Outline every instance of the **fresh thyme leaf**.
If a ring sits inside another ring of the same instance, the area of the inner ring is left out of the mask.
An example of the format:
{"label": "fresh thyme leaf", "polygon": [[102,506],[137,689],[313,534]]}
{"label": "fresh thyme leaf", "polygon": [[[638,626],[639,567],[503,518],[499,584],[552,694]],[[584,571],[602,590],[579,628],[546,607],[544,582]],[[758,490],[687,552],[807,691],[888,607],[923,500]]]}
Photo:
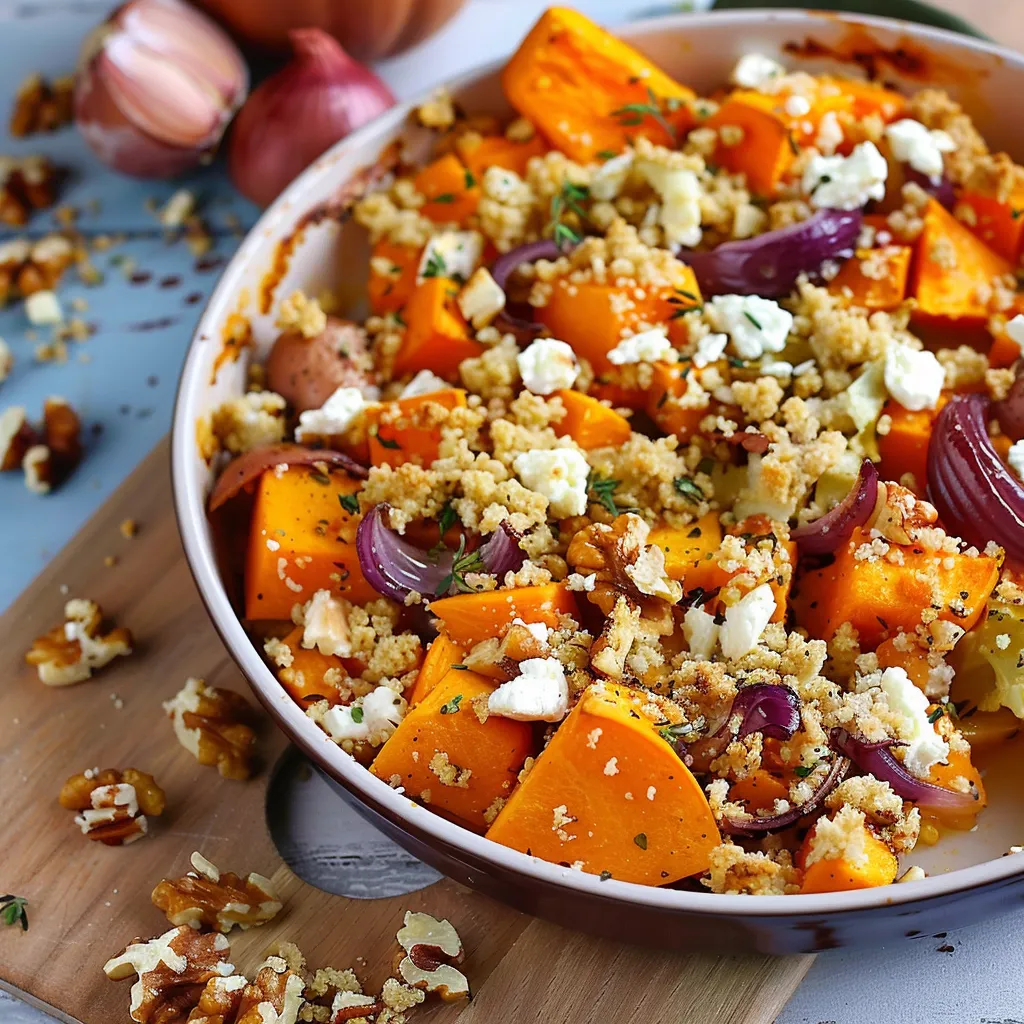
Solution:
{"label": "fresh thyme leaf", "polygon": [[455,198],[454,193],[441,193],[431,198],[429,201],[436,203],[449,204],[454,202]]}
{"label": "fresh thyme leaf", "polygon": [[648,842],[646,833],[641,832],[634,836],[633,839],[634,843],[641,849],[646,851],[648,847]]}
{"label": "fresh thyme leaf", "polygon": [[458,713],[460,709],[459,706],[463,698],[463,694],[456,694],[451,699],[440,708],[440,714],[447,715]]}
{"label": "fresh thyme leaf", "polygon": [[450,499],[446,501],[439,514],[437,520],[440,532],[443,537],[456,522],[458,518]]}
{"label": "fresh thyme leaf", "polygon": [[11,894],[0,896],[0,918],[6,926],[20,925],[23,931],[27,931],[29,927],[27,911],[28,899]]}
{"label": "fresh thyme leaf", "polygon": [[705,499],[704,493],[696,483],[690,478],[683,476],[679,476],[674,479],[673,484],[676,491],[688,500],[696,504],[702,503]]}
{"label": "fresh thyme leaf", "polygon": [[454,555],[451,572],[439,583],[435,593],[435,597],[441,597],[454,586],[457,592],[464,593],[474,593],[476,589],[465,581],[464,576],[469,573],[487,571],[479,551],[465,552],[466,539],[464,535],[459,538],[459,544]]}
{"label": "fresh thyme leaf", "polygon": [[573,213],[582,221],[587,220],[587,213],[580,204],[589,198],[589,187],[575,184],[564,178],[558,190],[552,197],[550,207],[550,219],[549,223],[554,241],[560,246],[567,244],[577,244],[581,238],[577,231],[562,222],[566,213]]}
{"label": "fresh thyme leaf", "polygon": [[470,189],[476,185],[476,181],[475,177],[469,169],[465,169],[465,188]]}
{"label": "fresh thyme leaf", "polygon": [[[668,136],[674,141],[676,140],[676,131],[666,118],[662,108],[661,102],[652,89],[647,87],[648,103],[630,103],[612,111],[611,115],[619,118],[619,123],[624,126],[636,126],[642,124],[645,118],[650,117],[661,126]],[[666,102],[665,106],[667,110],[671,110],[671,106]]]}
{"label": "fresh thyme leaf", "polygon": [[945,714],[945,710],[943,706],[937,706],[928,716],[928,723],[934,724]]}
{"label": "fresh thyme leaf", "polygon": [[358,514],[360,508],[357,494],[354,493],[350,494],[338,494],[340,506],[347,512],[351,514]]}
{"label": "fresh thyme leaf", "polygon": [[788,143],[792,153],[797,156],[800,154],[800,149],[798,144],[792,133],[787,133]]}
{"label": "fresh thyme leaf", "polygon": [[615,479],[602,477],[591,469],[588,479],[588,490],[596,501],[609,511],[610,515],[617,516],[620,510],[614,499],[614,493],[621,481]]}
{"label": "fresh thyme leaf", "polygon": [[692,722],[665,726],[659,729],[659,735],[668,742],[680,739],[684,740],[691,739],[703,731],[707,725],[704,716],[699,716]]}
{"label": "fresh thyme leaf", "polygon": [[432,250],[428,258],[422,273],[423,278],[445,277],[447,273],[447,268],[445,260],[436,250]]}
{"label": "fresh thyme leaf", "polygon": [[801,778],[806,778],[813,773],[813,771],[822,763],[820,761],[811,766],[799,765],[794,769],[794,773]]}
{"label": "fresh thyme leaf", "polygon": [[748,311],[744,310],[744,315],[755,328],[759,330],[763,330],[761,323]]}
{"label": "fresh thyme leaf", "polygon": [[579,243],[581,239],[578,233],[565,224],[559,223],[554,225],[553,234],[553,240],[561,249],[568,245],[575,245]]}
{"label": "fresh thyme leaf", "polygon": [[321,485],[326,486],[330,484],[330,478],[324,473],[314,468],[310,473],[310,476],[313,481]]}
{"label": "fresh thyme leaf", "polygon": [[351,709],[352,721],[357,724],[362,723],[364,715],[362,707],[356,706]]}
{"label": "fresh thyme leaf", "polygon": [[608,160],[614,158],[617,154],[616,152],[609,150],[601,150],[596,153],[596,156],[603,161]]}
{"label": "fresh thyme leaf", "polygon": [[400,449],[401,447],[400,443],[396,440],[392,438],[385,438],[377,434],[377,440],[381,446],[387,449],[396,450]]}

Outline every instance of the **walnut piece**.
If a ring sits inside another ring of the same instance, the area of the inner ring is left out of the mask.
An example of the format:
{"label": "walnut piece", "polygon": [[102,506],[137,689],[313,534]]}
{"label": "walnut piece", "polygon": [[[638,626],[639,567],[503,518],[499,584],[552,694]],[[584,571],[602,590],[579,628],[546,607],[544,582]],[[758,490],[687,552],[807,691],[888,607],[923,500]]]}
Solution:
{"label": "walnut piece", "polygon": [[232,1024],[296,1024],[299,1012],[302,1007],[305,983],[302,977],[290,969],[283,958],[271,955],[258,969],[255,978],[243,991],[236,1020]]}
{"label": "walnut piece", "polygon": [[19,237],[0,245],[0,307],[14,297],[24,297],[55,288],[68,268],[82,257],[82,252],[64,235],[53,233],[35,241]]}
{"label": "walnut piece", "polygon": [[148,941],[136,939],[121,954],[110,959],[104,964],[104,971],[111,980],[121,980],[138,975],[131,989],[130,1018],[140,1024],[169,1024],[187,1019],[201,997],[204,988],[212,978],[232,976],[235,968],[227,960],[230,945],[222,934],[202,934],[186,926],[180,926]]}
{"label": "walnut piece", "polygon": [[55,130],[71,122],[73,118],[74,75],[60,76],[50,83],[38,73],[32,73],[21,82],[16,93],[10,119],[9,130],[12,137],[22,137],[38,132],[47,132]]}
{"label": "walnut piece", "polygon": [[923,531],[933,528],[938,518],[937,510],[930,503],[919,498],[910,490],[892,482],[878,484],[878,495],[873,513],[865,525],[865,529],[877,530],[884,539],[892,543],[903,545],[913,545]]}
{"label": "walnut piece", "polygon": [[42,427],[37,431],[28,420],[25,408],[17,406],[9,408],[0,415],[0,471],[8,471],[21,467],[25,475],[26,486],[35,493],[45,494],[65,480],[77,466],[82,456],[81,435],[81,422],[75,410],[63,398],[51,397],[45,400]]}
{"label": "walnut piece", "polygon": [[143,837],[148,831],[147,815],[159,816],[166,807],[165,794],[152,775],[129,767],[122,772],[116,769],[91,770],[69,777],[62,787],[58,799],[62,807],[80,812],[74,819],[87,838],[112,846],[125,845]]}
{"label": "walnut piece", "polygon": [[202,679],[190,678],[174,698],[164,703],[164,710],[171,719],[178,741],[203,765],[216,766],[222,777],[236,779],[248,779],[252,773],[252,757],[256,738],[253,729],[243,721],[251,715],[251,706],[240,694],[208,686]]}
{"label": "walnut piece", "polygon": [[21,467],[24,456],[35,443],[37,439],[36,433],[28,421],[26,409],[20,406],[12,406],[0,413],[0,471],[12,471]]}
{"label": "walnut piece", "polygon": [[50,686],[63,686],[82,682],[90,678],[95,670],[101,669],[118,656],[126,656],[132,653],[132,637],[128,629],[117,627],[104,634],[100,632],[103,616],[99,605],[88,599],[72,599],[64,606],[65,622],[36,639],[24,658],[30,664],[36,666],[40,680]]}
{"label": "walnut piece", "polygon": [[162,879],[152,891],[152,903],[165,913],[169,922],[174,925],[185,924],[197,929],[211,929],[226,933],[237,925],[243,929],[262,924],[274,918],[283,908],[270,880],[254,872],[243,878],[231,872],[223,872],[198,852],[193,852],[191,859],[194,870],[177,879]]}
{"label": "walnut piece", "polygon": [[405,915],[403,926],[395,937],[405,954],[398,963],[398,973],[407,984],[429,993],[436,993],[446,1002],[470,997],[469,980],[454,965],[463,963],[464,955],[461,940],[453,926],[445,919],[438,920],[427,914],[408,911]]}
{"label": "walnut piece", "polygon": [[33,211],[50,207],[55,201],[59,173],[45,156],[31,155],[23,157],[0,157],[0,221],[17,226],[25,225]]}

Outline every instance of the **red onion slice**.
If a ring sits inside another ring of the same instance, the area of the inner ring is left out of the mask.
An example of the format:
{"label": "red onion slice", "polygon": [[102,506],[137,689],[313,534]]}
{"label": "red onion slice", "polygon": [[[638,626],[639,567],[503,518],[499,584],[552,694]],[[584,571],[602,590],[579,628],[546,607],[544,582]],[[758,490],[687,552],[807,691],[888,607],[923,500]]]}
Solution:
{"label": "red onion slice", "polygon": [[[524,244],[499,257],[491,268],[491,275],[500,288],[505,289],[507,280],[518,266],[524,263],[532,263],[542,259],[554,261],[565,253],[551,238]],[[498,322],[510,331],[535,334],[545,329],[542,324],[517,315],[505,308],[498,316]]]}
{"label": "red onion slice", "polygon": [[[387,519],[390,508],[386,503],[376,504],[363,518],[356,533],[356,549],[364,579],[379,593],[401,603],[414,590],[428,598],[435,597],[447,578],[451,576],[456,553],[449,549],[434,554],[416,546],[390,528]],[[526,560],[526,555],[519,546],[520,535],[505,520],[478,550],[485,572],[497,574],[500,582],[506,573],[518,571]]]}
{"label": "red onion slice", "polygon": [[850,767],[850,761],[844,756],[837,756],[825,778],[808,801],[776,815],[738,818],[723,817],[719,822],[721,830],[731,835],[752,837],[757,835],[779,831],[792,825],[803,817],[816,811],[831,791],[842,781]]}
{"label": "red onion slice", "polygon": [[739,713],[744,717],[736,733],[736,738],[742,738],[753,732],[760,732],[764,735],[781,740],[790,738],[801,725],[800,711],[801,703],[797,694],[788,686],[769,683],[757,683],[739,688],[727,722]]}
{"label": "red onion slice", "polygon": [[1021,371],[1021,364],[1018,362],[1016,378],[1006,398],[992,404],[992,412],[1004,433],[1014,441],[1024,439],[1024,375]]}
{"label": "red onion slice", "polygon": [[804,221],[748,239],[724,243],[709,251],[681,251],[678,256],[693,269],[703,295],[733,294],[778,297],[790,293],[800,275],[817,273],[825,261],[848,258],[854,252],[862,225],[861,210],[850,211],[823,209]]}
{"label": "red onion slice", "polygon": [[1024,487],[999,458],[987,433],[986,424],[989,400],[981,394],[954,395],[936,418],[929,445],[927,464],[929,498],[936,507],[943,523],[949,530],[983,550],[990,540],[1000,544],[1015,563],[1024,565]]}
{"label": "red onion slice", "polygon": [[833,552],[851,536],[855,528],[864,524],[870,516],[877,499],[879,474],[875,466],[868,458],[862,462],[858,476],[851,490],[838,504],[814,521],[795,528],[789,535],[796,541],[802,554],[820,555]]}
{"label": "red onion slice", "polygon": [[281,465],[293,466],[323,464],[330,468],[342,469],[355,479],[365,479],[368,475],[367,469],[346,454],[332,449],[312,449],[298,444],[282,443],[257,447],[234,458],[219,475],[208,499],[208,510],[212,513],[236,495],[248,484],[256,480],[266,471]]}
{"label": "red onion slice", "polygon": [[921,806],[963,811],[978,810],[978,796],[947,789],[922,780],[910,774],[888,749],[895,741],[869,742],[841,728],[832,728],[829,735],[830,743],[834,750],[849,758],[858,768],[882,781],[887,782],[896,794]]}

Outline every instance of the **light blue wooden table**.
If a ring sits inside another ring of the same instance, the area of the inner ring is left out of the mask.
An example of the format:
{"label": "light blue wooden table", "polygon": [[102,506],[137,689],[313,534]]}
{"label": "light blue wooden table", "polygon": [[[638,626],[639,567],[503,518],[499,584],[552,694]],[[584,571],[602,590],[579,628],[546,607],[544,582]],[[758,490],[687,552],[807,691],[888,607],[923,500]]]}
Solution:
{"label": "light blue wooden table", "polygon": [[[57,493],[42,499],[26,492],[18,474],[0,475],[0,525],[4,542],[0,563],[0,609],[6,606],[168,430],[178,371],[201,305],[188,296],[210,294],[217,271],[196,272],[194,259],[183,244],[168,246],[152,214],[143,207],[147,199],[166,200],[175,185],[131,182],[103,170],[70,130],[6,144],[3,153],[47,152],[56,163],[73,168],[74,181],[61,198],[84,211],[78,225],[85,234],[123,232],[129,239],[117,249],[153,278],[135,286],[101,256],[96,261],[106,274],[104,285],[89,289],[69,282],[60,289],[66,309],[77,295],[90,303],[83,317],[98,328],[88,343],[73,345],[67,365],[35,364],[20,304],[0,312],[0,332],[18,359],[14,374],[0,387],[0,408],[19,403],[37,414],[45,395],[64,395],[81,411],[87,425],[87,456],[76,475]],[[866,952],[822,955],[776,1024],[1024,1024],[1024,913],[981,926]],[[286,792],[274,803],[286,809],[273,824],[283,856],[313,884],[332,878],[338,891],[368,897],[397,893],[426,885],[434,876],[355,817],[316,778],[303,782],[298,777],[283,781]],[[540,0],[473,0],[449,28],[416,51],[384,63],[381,70],[398,95],[405,96],[509,50],[544,5]],[[0,0],[0,114],[18,82],[31,70],[60,75],[72,68],[80,40],[111,5],[93,0]],[[217,237],[214,252],[227,257],[237,243],[228,226],[232,214],[247,226],[258,211],[233,194],[219,169],[207,170],[181,183],[200,195],[203,212]],[[577,7],[604,21],[620,21],[651,5],[627,0],[577,0]],[[42,1024],[46,1017],[0,994],[0,1024]],[[31,234],[43,234],[52,224],[44,213],[31,224]],[[160,278],[180,277],[180,284],[160,288]],[[97,552],[97,573],[103,571],[103,552]],[[101,205],[95,213],[85,212],[94,199]],[[4,880],[0,851],[0,892]]]}

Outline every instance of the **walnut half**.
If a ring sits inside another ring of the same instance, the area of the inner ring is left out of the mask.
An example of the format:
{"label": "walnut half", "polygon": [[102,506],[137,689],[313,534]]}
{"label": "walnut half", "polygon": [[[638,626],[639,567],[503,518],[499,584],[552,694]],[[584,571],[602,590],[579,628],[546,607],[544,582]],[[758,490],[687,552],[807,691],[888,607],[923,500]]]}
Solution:
{"label": "walnut half", "polygon": [[113,846],[130,844],[148,832],[148,817],[161,815],[166,805],[165,794],[152,775],[129,767],[122,772],[116,769],[91,770],[69,777],[62,787],[58,799],[62,807],[80,812],[74,819],[88,839]]}
{"label": "walnut half", "polygon": [[240,694],[208,686],[202,679],[190,678],[179,692],[162,706],[172,722],[178,740],[202,765],[215,766],[224,778],[247,779],[252,775],[252,757],[256,738],[253,729],[243,721],[251,715],[251,706]]}
{"label": "walnut half", "polygon": [[162,879],[152,891],[152,903],[165,914],[172,925],[188,925],[196,929],[211,929],[227,933],[236,925],[243,929],[262,924],[274,918],[283,909],[270,880],[254,872],[243,878],[231,872],[223,872],[198,852],[193,852],[191,859],[194,870],[177,879]]}
{"label": "walnut half", "polygon": [[37,638],[25,656],[26,662],[35,666],[41,681],[50,686],[72,685],[89,679],[94,671],[104,667],[117,657],[131,655],[132,636],[126,628],[115,628],[103,635],[100,631],[103,619],[102,611],[98,603],[85,599],[72,599],[64,606],[65,622]]}
{"label": "walnut half", "polygon": [[436,993],[446,1002],[470,997],[469,981],[454,965],[463,963],[464,953],[461,940],[453,926],[445,919],[438,920],[427,914],[408,911],[405,915],[403,926],[395,937],[405,954],[398,963],[398,973],[407,984],[429,993]]}

